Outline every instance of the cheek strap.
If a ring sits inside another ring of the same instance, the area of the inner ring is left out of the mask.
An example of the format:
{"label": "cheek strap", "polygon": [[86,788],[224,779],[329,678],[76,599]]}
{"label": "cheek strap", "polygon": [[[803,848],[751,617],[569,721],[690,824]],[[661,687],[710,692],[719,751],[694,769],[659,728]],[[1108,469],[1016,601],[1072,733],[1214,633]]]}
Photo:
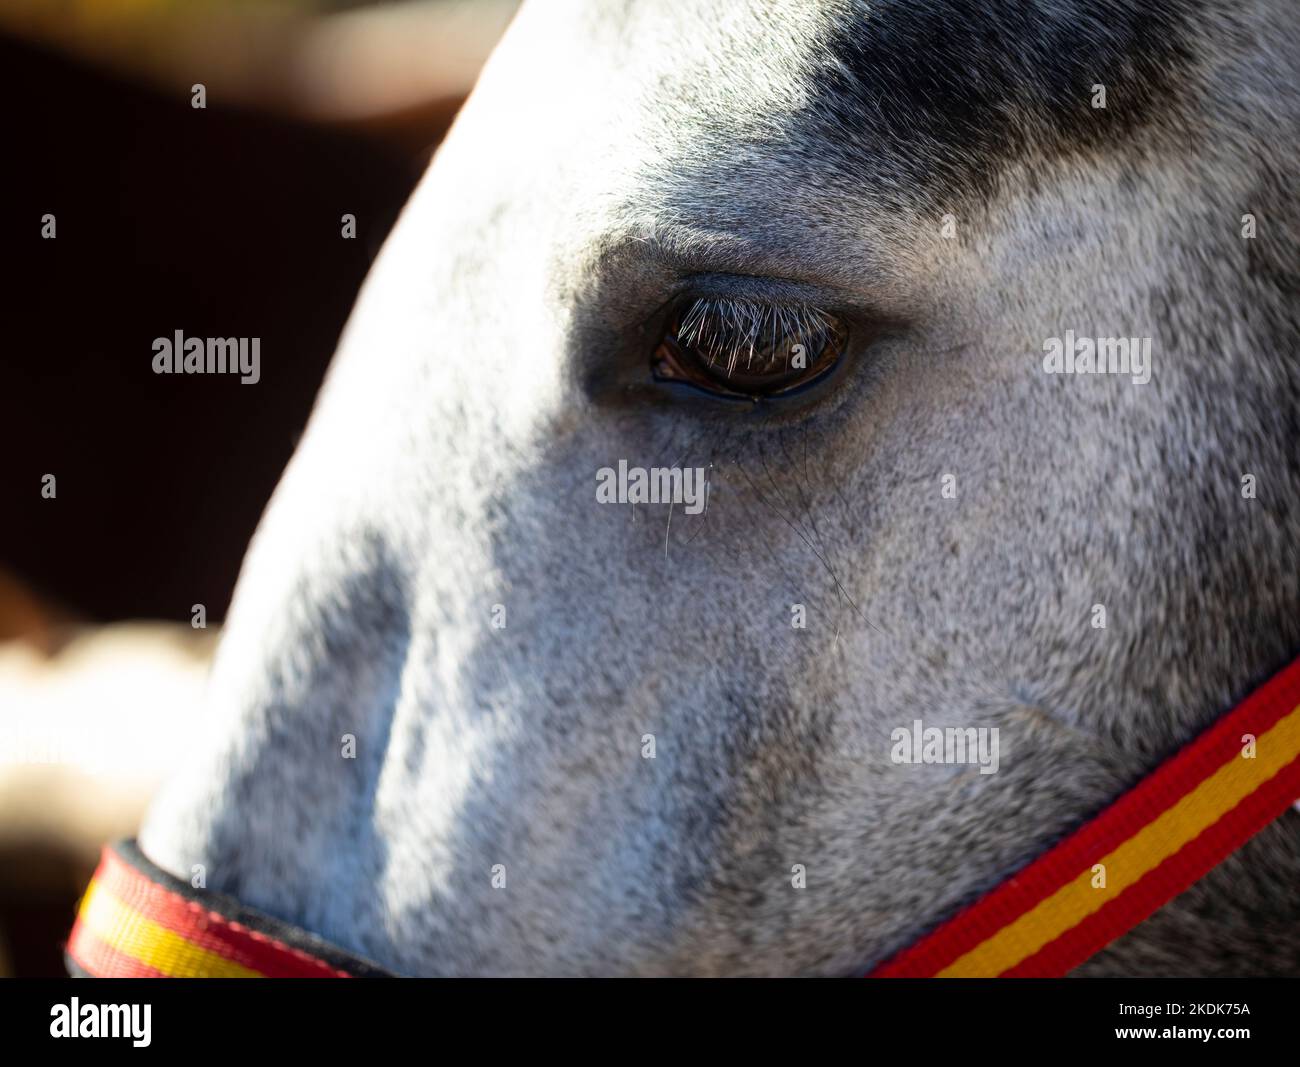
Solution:
{"label": "cheek strap", "polygon": [[1300,663],[1298,659],[1069,837],[925,937],[872,971],[869,977],[1056,977],[1065,975],[1181,893],[1286,810],[1300,795]]}

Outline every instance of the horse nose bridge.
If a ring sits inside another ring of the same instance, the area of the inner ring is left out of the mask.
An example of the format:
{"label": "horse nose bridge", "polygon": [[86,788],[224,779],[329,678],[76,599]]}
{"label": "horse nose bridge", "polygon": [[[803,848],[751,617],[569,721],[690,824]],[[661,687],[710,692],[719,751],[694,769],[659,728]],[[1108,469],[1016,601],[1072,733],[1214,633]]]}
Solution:
{"label": "horse nose bridge", "polygon": [[308,913],[322,877],[345,878],[336,856],[338,840],[354,840],[358,850],[373,850],[377,843],[355,829],[368,825],[387,746],[402,668],[410,647],[411,624],[400,560],[389,538],[374,528],[346,530],[316,547],[304,546],[273,526],[250,557],[210,677],[202,728],[203,737],[154,802],[141,836],[146,851],[156,863],[180,875],[202,864],[212,886],[293,921],[324,925],[330,917]]}
{"label": "horse nose bridge", "polygon": [[290,714],[314,715],[319,729],[332,720],[340,743],[363,734],[372,742],[395,704],[398,681],[411,641],[410,585],[401,550],[381,527],[364,522],[342,522],[320,531],[321,544],[301,553],[287,582],[267,583],[268,597],[251,619],[235,614],[230,641],[238,654],[227,657],[222,647],[218,666],[229,664],[237,674],[251,672],[253,685],[270,689]]}

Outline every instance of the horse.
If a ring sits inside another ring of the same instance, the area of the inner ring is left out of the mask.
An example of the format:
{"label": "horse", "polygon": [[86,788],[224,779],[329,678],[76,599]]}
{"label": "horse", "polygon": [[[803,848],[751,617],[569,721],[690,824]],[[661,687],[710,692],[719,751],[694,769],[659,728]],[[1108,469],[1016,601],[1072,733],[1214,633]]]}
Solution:
{"label": "horse", "polygon": [[[508,30],[371,269],[301,441],[251,543],[205,695],[200,736],[150,808],[139,842],[150,861],[407,975],[841,975],[868,969],[963,908],[1098,812],[1300,651],[1300,220],[1294,174],[1300,135],[1300,19],[1288,0],[777,0],[764,4],[530,0]],[[1075,975],[1293,974],[1300,966],[1300,815],[1292,810]],[[899,758],[897,738],[916,729],[996,738],[994,760]],[[706,487],[689,512],[670,477],[652,497],[630,477],[601,493],[614,471],[691,471]]]}

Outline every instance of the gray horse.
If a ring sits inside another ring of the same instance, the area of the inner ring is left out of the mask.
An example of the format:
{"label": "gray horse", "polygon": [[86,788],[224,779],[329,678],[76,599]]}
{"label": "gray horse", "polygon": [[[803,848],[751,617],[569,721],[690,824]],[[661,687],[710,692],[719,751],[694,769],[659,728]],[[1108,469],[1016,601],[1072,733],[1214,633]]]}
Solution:
{"label": "gray horse", "polygon": [[[533,0],[510,29],[372,271],[304,438],[252,544],[211,680],[202,742],[153,807],[141,843],[153,860],[407,974],[843,974],[874,964],[960,909],[1098,811],[1300,650],[1300,213],[1295,196],[1300,124],[1300,18],[1292,0],[774,0],[770,3]],[[1076,974],[1253,974],[1300,970],[1300,815],[1292,812]],[[899,760],[895,737],[919,724],[996,738],[997,762]],[[612,491],[608,471],[660,472],[664,494]],[[679,498],[683,470],[705,479],[704,507]]]}

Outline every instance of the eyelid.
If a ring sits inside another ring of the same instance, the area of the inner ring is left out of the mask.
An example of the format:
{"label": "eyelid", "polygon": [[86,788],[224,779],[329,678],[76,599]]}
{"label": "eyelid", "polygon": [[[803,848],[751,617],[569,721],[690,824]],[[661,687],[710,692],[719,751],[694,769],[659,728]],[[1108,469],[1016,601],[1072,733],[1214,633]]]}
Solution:
{"label": "eyelid", "polygon": [[813,307],[823,312],[843,317],[862,315],[865,311],[849,292],[831,287],[775,277],[713,272],[683,276],[674,286],[670,305],[682,299],[697,298],[732,299],[754,303],[759,302],[777,305],[793,305]]}
{"label": "eyelid", "polygon": [[679,318],[678,341],[691,347],[721,347],[728,341],[752,349],[755,342],[761,342],[770,330],[773,339],[795,336],[829,340],[842,331],[842,324],[833,314],[806,303],[790,304],[730,297],[696,297],[689,305],[683,302]]}
{"label": "eyelid", "polygon": [[803,302],[783,303],[762,299],[695,295],[693,299],[681,299],[667,322],[650,363],[656,381],[685,383],[712,395],[750,399],[773,398],[798,392],[824,377],[841,361],[849,331],[844,319]]}

